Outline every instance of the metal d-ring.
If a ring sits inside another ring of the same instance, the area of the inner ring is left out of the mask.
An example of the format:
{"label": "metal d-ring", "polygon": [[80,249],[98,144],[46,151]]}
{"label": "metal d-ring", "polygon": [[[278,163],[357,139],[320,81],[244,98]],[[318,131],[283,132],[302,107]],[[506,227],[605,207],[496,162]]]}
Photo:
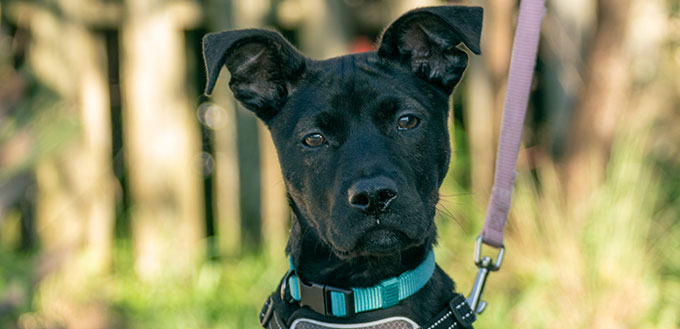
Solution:
{"label": "metal d-ring", "polygon": [[288,287],[289,279],[291,276],[296,274],[294,269],[290,269],[284,277],[281,284],[280,290],[280,294],[281,300],[289,304],[293,303],[295,301],[292,297],[292,292],[291,294],[291,298],[287,299],[286,296],[286,291],[291,289]]}
{"label": "metal d-ring", "polygon": [[[486,267],[491,271],[497,271],[501,267],[505,251],[505,247],[502,245],[497,255],[495,264],[491,264],[491,258],[487,256],[481,259],[481,254],[482,238],[480,234],[476,240],[474,258],[474,262],[478,267],[482,267],[482,266]],[[488,259],[485,263],[485,261],[488,257]]]}

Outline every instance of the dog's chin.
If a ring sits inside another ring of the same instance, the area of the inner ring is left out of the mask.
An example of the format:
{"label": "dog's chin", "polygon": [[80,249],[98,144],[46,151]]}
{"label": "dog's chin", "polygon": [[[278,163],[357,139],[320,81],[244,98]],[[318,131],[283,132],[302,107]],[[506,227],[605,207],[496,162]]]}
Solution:
{"label": "dog's chin", "polygon": [[361,234],[356,241],[353,247],[347,249],[334,246],[333,251],[338,258],[343,259],[350,259],[355,257],[368,256],[379,257],[393,255],[401,251],[412,247],[418,244],[418,242],[410,238],[404,233],[394,229],[381,227],[371,229],[366,232]]}
{"label": "dog's chin", "polygon": [[370,230],[362,235],[358,240],[354,248],[354,254],[361,256],[385,256],[392,255],[396,252],[399,252],[412,246],[416,243],[405,234],[397,230],[387,228],[379,227]]}
{"label": "dog's chin", "polygon": [[326,237],[326,241],[335,255],[342,260],[347,260],[358,257],[376,257],[393,256],[403,251],[423,244],[426,240],[426,234],[411,234],[399,227],[391,225],[383,225],[375,224],[366,228],[362,228],[353,232],[355,234],[345,234],[342,240],[337,240],[338,236],[332,237]]}

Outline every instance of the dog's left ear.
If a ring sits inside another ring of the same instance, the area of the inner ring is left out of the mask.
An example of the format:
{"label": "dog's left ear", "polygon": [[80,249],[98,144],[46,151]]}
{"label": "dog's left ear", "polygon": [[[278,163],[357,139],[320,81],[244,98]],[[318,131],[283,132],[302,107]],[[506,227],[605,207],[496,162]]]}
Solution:
{"label": "dog's left ear", "polygon": [[482,26],[483,12],[482,7],[452,6],[442,6],[416,9],[409,12],[400,17],[386,29],[382,36],[378,50],[378,55],[384,59],[396,61],[410,69],[414,74],[449,94],[460,80],[467,65],[467,56],[465,52],[457,48],[458,44],[462,43],[475,54],[480,54],[480,38]]}

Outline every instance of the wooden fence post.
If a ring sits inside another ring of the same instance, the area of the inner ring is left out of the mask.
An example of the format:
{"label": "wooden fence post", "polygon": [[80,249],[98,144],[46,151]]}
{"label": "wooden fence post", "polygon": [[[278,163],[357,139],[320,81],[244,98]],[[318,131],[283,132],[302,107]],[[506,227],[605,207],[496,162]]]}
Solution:
{"label": "wooden fence post", "polygon": [[[239,160],[236,132],[238,128],[236,117],[236,104],[228,89],[229,74],[226,68],[222,68],[209,104],[202,104],[201,115],[210,120],[205,120],[212,133],[214,163],[215,167],[213,196],[214,221],[217,252],[219,256],[234,256],[240,254],[242,241],[241,234],[242,229],[241,222]],[[220,31],[233,28],[232,15],[232,9],[229,1],[213,0],[207,2],[206,17],[208,29],[212,31]]]}
{"label": "wooden fence post", "polygon": [[191,7],[173,11],[173,3],[148,0],[126,0],[124,4],[128,16],[122,27],[122,39],[121,78],[123,106],[123,124],[132,208],[130,212],[136,270],[142,279],[152,280],[167,272],[187,275],[194,263],[202,260],[204,229],[202,211],[199,162],[200,150],[196,120],[186,92],[186,64],[182,20],[179,16],[191,11]]}
{"label": "wooden fence post", "polygon": [[[214,128],[216,171],[217,182],[216,191],[217,236],[220,253],[224,255],[237,255],[243,250],[259,250],[263,242],[262,231],[278,234],[267,229],[269,220],[281,221],[281,218],[271,218],[270,203],[278,204],[276,197],[269,194],[266,188],[271,172],[271,154],[261,153],[272,150],[264,145],[271,143],[268,138],[263,138],[263,128],[251,112],[243,108],[236,102],[228,89],[229,73],[224,67],[212,96],[214,111],[225,118],[224,123]],[[208,18],[210,30],[219,31],[236,28],[262,27],[266,17],[271,9],[269,1],[262,0],[225,2],[213,1],[209,3]],[[279,200],[286,197],[282,191]],[[263,224],[263,213],[267,219]]]}
{"label": "wooden fence post", "polygon": [[108,312],[103,297],[88,294],[88,287],[94,284],[110,269],[112,256],[114,184],[110,162],[111,138],[105,45],[101,36],[96,34],[81,17],[87,6],[69,6],[62,0],[55,3],[59,11],[29,3],[12,2],[10,14],[22,18],[17,21],[32,32],[29,63],[37,80],[58,94],[59,100],[44,110],[50,121],[71,124],[54,128],[59,133],[71,136],[62,140],[53,140],[59,151],[46,155],[38,162],[36,173],[38,192],[36,204],[37,233],[41,242],[42,254],[39,265],[38,279],[42,279],[36,290],[39,296],[37,308],[48,327],[88,328],[105,328],[108,322]]}

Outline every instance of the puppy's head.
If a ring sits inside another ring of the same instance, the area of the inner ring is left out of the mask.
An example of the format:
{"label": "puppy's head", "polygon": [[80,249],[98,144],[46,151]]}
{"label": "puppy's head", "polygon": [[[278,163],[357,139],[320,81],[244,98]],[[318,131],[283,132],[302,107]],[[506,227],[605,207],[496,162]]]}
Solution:
{"label": "puppy's head", "polygon": [[275,143],[292,206],[301,224],[310,229],[341,258],[392,253],[433,241],[436,233],[433,221],[439,188],[447,171],[450,152],[447,128],[448,99],[467,66],[467,54],[457,47],[462,43],[478,55],[482,18],[482,8],[449,6],[417,9],[402,16],[384,31],[377,51],[344,56],[322,61],[305,58],[278,33],[264,30],[242,30],[208,34],[204,40],[204,52],[208,74],[206,93],[211,93],[222,66],[226,66],[231,74],[230,87],[237,99],[267,124]]}

